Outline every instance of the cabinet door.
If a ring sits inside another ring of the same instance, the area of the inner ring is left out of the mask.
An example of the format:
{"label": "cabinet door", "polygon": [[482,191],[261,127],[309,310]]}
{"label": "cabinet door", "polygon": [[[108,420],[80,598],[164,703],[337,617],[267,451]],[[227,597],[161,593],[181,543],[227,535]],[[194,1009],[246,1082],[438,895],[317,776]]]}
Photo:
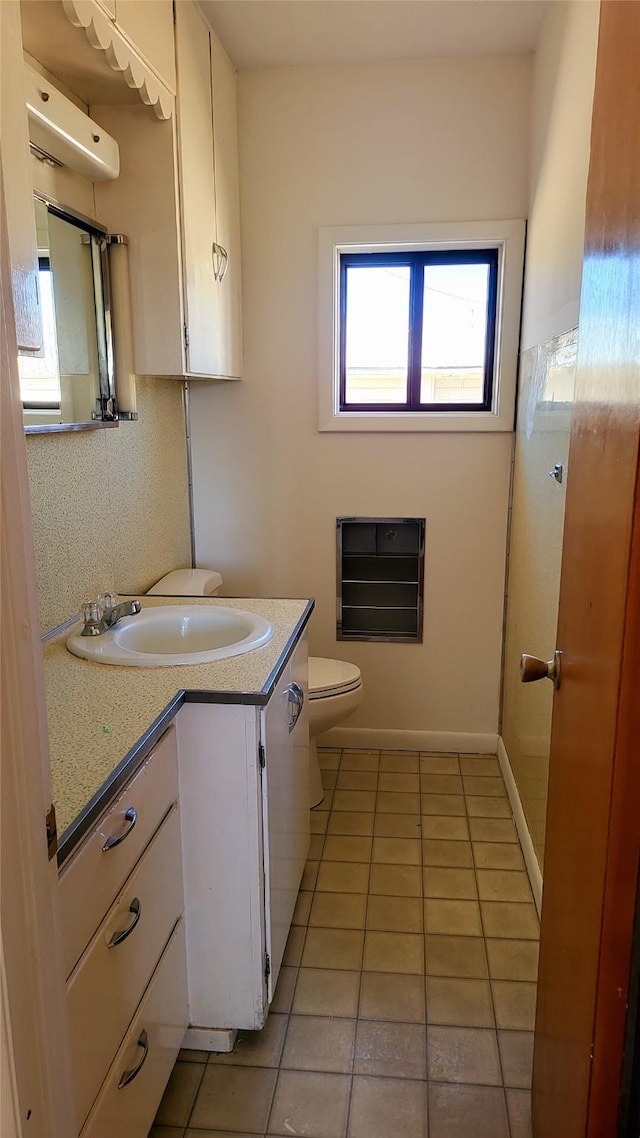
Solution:
{"label": "cabinet door", "polygon": [[176,7],[176,49],[178,84],[178,131],[185,301],[187,372],[209,376],[216,375],[220,291],[214,273],[216,231],[210,45],[209,30],[196,5],[189,0],[182,0]]}
{"label": "cabinet door", "polygon": [[4,0],[0,3],[1,83],[0,98],[4,185],[17,340],[19,350],[30,352],[39,351],[42,346],[42,331],[39,303],[36,231],[29,161],[29,140],[23,76],[24,71],[19,0]]}
{"label": "cabinet door", "polygon": [[110,0],[109,7],[115,7],[115,18],[118,25],[139,52],[155,70],[171,90],[175,92],[175,66],[172,0],[114,0]]}
{"label": "cabinet door", "polygon": [[237,115],[235,71],[216,37],[211,35],[211,53],[213,108],[213,132],[216,204],[216,240],[226,253],[226,262],[219,286],[219,329],[216,374],[222,377],[240,378],[242,373],[241,274]]}
{"label": "cabinet door", "polygon": [[[268,996],[270,1003],[275,988],[289,931],[309,844],[310,810],[307,700],[306,702],[307,643],[305,637],[297,647],[263,714],[262,734],[265,751],[265,767],[263,773],[263,791],[266,948],[270,959],[269,991]],[[298,691],[302,691],[304,701],[300,709],[295,697]]]}

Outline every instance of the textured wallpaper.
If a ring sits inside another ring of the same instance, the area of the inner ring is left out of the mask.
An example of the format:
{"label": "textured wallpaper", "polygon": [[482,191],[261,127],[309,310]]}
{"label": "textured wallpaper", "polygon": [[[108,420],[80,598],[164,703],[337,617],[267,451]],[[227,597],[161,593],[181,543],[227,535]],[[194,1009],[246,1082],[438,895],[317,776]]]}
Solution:
{"label": "textured wallpaper", "polygon": [[176,567],[190,565],[190,547],[186,450],[181,385],[172,380],[137,378],[139,421],[119,424],[119,428],[76,433],[26,436],[30,482],[41,626],[43,634],[79,610],[81,603],[110,588],[122,593],[143,592],[163,574]]}

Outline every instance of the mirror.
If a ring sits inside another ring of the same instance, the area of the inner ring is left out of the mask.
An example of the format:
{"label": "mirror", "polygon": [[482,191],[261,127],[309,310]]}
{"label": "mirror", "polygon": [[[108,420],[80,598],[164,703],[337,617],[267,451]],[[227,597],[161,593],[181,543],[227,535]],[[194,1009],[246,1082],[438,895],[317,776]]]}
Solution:
{"label": "mirror", "polygon": [[19,356],[19,369],[25,428],[30,433],[52,431],[87,429],[116,424],[113,378],[113,360],[106,232],[101,226],[38,194],[34,195],[38,253],[40,301],[43,330],[43,349],[40,356]]}

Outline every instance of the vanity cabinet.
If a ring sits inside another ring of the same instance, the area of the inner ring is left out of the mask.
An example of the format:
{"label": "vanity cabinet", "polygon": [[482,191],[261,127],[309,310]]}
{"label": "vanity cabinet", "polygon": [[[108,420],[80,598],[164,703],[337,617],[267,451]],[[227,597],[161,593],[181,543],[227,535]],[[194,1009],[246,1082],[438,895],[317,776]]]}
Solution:
{"label": "vanity cabinet", "polygon": [[[175,115],[167,122],[153,121],[145,108],[138,106],[92,107],[92,116],[116,138],[120,147],[121,171],[119,179],[95,185],[96,210],[110,229],[126,232],[129,238],[136,373],[194,379],[238,379],[242,373],[239,197],[235,71],[194,0],[180,0],[175,13],[175,37],[177,97]],[[116,15],[122,1],[116,0]]]}
{"label": "vanity cabinet", "polygon": [[188,1024],[188,1008],[177,764],[176,729],[171,725],[140,770],[64,868],[59,879],[65,956],[68,969],[67,992],[78,1132],[85,1138],[107,1138],[113,1133],[138,1138],[146,1137]]}
{"label": "vanity cabinet", "polygon": [[185,900],[187,915],[187,967],[191,1026],[185,1045],[211,1049],[214,1029],[258,1029],[264,1026],[278,976],[309,845],[309,786],[307,681],[307,638],[301,639],[285,668],[266,707],[235,704],[184,703],[177,718]]}

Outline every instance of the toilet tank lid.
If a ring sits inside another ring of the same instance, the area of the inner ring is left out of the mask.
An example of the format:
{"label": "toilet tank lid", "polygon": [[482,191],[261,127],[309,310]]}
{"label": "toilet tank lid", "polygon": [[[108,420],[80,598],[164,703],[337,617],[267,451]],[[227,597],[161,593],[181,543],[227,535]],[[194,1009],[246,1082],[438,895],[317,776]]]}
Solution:
{"label": "toilet tank lid", "polygon": [[309,657],[308,663],[309,673],[309,692],[312,699],[321,695],[341,694],[354,689],[361,683],[361,671],[354,663],[331,659],[315,657]]}
{"label": "toilet tank lid", "polygon": [[148,591],[148,595],[183,596],[210,596],[222,585],[223,581],[222,575],[216,571],[205,569],[192,569],[184,568],[171,571],[154,584]]}

